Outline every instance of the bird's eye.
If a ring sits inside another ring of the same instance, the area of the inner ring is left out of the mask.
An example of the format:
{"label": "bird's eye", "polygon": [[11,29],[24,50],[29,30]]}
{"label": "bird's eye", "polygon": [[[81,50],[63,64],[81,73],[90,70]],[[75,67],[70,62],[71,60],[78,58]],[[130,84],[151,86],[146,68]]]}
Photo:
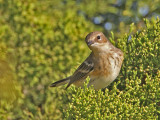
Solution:
{"label": "bird's eye", "polygon": [[97,39],[99,39],[100,41],[101,38],[98,34]]}

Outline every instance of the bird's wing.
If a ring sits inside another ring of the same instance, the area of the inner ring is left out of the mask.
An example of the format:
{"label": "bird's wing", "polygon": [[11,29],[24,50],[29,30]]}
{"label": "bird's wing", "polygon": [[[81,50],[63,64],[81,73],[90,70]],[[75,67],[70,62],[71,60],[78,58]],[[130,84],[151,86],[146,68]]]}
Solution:
{"label": "bird's wing", "polygon": [[76,81],[83,79],[85,79],[88,75],[93,69],[94,68],[94,64],[92,58],[92,52],[89,57],[81,64],[71,77],[70,80],[69,84],[67,85],[66,89],[73,83]]}

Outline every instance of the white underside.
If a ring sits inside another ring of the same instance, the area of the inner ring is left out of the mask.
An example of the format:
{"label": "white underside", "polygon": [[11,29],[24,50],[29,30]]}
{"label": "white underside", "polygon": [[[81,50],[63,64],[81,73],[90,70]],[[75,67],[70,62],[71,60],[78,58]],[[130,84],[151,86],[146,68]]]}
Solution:
{"label": "white underside", "polygon": [[106,77],[102,77],[94,78],[92,77],[88,85],[88,87],[93,85],[94,89],[96,90],[101,89],[106,87],[111,83],[114,81],[117,76],[111,77],[113,76],[110,76]]}
{"label": "white underside", "polygon": [[[115,62],[112,60],[111,59],[113,58],[109,58],[110,64],[111,62],[111,66],[112,70],[111,68],[111,74],[108,76],[102,76],[96,77],[92,76],[92,78],[90,75],[90,79],[91,79],[88,85],[88,87],[93,85],[94,89],[96,90],[101,89],[106,87],[116,79],[116,78],[119,74],[120,68],[117,66],[115,66]],[[114,54],[114,57],[118,56],[116,55],[118,54]]]}

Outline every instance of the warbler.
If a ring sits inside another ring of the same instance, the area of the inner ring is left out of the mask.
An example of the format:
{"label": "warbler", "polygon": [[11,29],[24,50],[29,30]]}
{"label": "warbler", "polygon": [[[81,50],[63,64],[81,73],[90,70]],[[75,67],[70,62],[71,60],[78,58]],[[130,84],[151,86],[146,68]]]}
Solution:
{"label": "warbler", "polygon": [[72,75],[68,77],[58,81],[51,84],[51,87],[56,87],[61,85],[68,84],[66,88],[66,89],[72,84],[73,84],[78,87],[83,87],[83,85],[85,81],[87,76],[89,76],[90,80],[88,84],[88,87],[92,85],[93,85],[94,89],[97,90],[107,87],[108,85],[114,81],[119,74],[122,64],[124,57],[124,55],[122,51],[114,46],[106,37],[102,32],[97,31],[89,33],[86,37],[85,40],[89,48],[92,52],[90,54],[86,59],[77,69]]}

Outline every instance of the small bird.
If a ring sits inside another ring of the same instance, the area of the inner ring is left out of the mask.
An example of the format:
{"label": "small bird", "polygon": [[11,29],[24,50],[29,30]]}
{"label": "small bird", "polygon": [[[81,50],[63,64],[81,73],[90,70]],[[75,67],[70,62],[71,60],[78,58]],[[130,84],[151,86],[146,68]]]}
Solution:
{"label": "small bird", "polygon": [[78,87],[83,87],[83,85],[85,81],[87,76],[89,76],[90,80],[88,84],[88,87],[92,85],[93,85],[94,89],[97,90],[107,87],[110,83],[114,81],[119,74],[122,64],[124,57],[123,52],[119,49],[112,45],[112,44],[105,36],[102,32],[96,31],[97,32],[92,32],[87,35],[85,39],[86,42],[89,48],[92,52],[91,53],[86,59],[77,69],[72,75],[64,79],[58,81],[51,84],[51,87],[56,87],[61,85],[68,84],[66,88],[66,89],[72,84],[73,84]]}

